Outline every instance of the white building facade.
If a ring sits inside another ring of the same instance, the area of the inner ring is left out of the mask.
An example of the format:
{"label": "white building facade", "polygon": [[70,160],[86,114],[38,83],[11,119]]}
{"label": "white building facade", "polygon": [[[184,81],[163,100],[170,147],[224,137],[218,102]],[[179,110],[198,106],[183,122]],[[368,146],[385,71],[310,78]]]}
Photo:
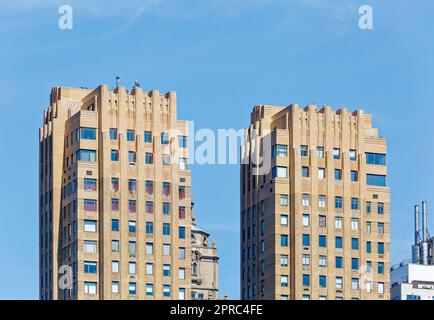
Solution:
{"label": "white building facade", "polygon": [[410,263],[403,263],[391,269],[391,300],[434,300],[434,265],[425,265]]}

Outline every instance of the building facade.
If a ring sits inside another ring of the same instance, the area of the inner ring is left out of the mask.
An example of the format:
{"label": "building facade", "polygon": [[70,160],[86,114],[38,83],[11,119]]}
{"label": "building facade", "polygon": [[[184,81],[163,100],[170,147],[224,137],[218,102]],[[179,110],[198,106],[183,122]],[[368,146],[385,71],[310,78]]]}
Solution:
{"label": "building facade", "polygon": [[405,262],[391,269],[391,300],[434,300],[434,265],[425,265]]}
{"label": "building facade", "polygon": [[260,105],[253,108],[250,126],[245,131],[245,142],[241,149],[240,196],[240,247],[241,299],[311,299],[316,300],[389,299],[390,190],[386,185],[386,140],[379,136],[377,129],[372,127],[372,117],[361,110],[350,112],[344,108],[335,112],[329,107],[318,109],[313,104],[301,109],[298,105],[282,107]]}
{"label": "building facade", "polygon": [[93,90],[61,87],[54,87],[51,92],[50,105],[44,112],[44,120],[40,132],[40,299],[184,299],[191,296],[191,174],[187,167],[187,123],[177,119],[176,92],[161,94],[156,90],[145,92],[136,83],[131,92],[119,86],[113,91],[102,85]]}
{"label": "building facade", "polygon": [[219,299],[218,278],[218,264],[219,258],[217,254],[217,248],[215,242],[209,243],[209,238],[210,234],[197,227],[195,219],[193,216],[193,221],[191,229],[192,245],[192,268],[191,277],[192,281],[191,296],[192,300],[215,300]]}

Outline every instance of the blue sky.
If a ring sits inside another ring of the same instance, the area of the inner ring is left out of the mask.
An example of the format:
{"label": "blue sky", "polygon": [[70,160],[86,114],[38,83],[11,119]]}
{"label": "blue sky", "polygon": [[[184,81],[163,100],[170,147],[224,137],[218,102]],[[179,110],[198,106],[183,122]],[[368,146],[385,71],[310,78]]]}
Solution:
{"label": "blue sky", "polygon": [[[42,120],[42,109],[48,105],[50,88],[55,85],[96,87],[103,82],[113,86],[116,74],[121,76],[121,83],[130,89],[134,80],[139,80],[145,89],[176,90],[178,94],[178,114],[180,119],[194,120],[196,128],[240,128],[248,125],[251,108],[256,104],[287,105],[291,103],[307,104],[313,102],[338,108],[344,106],[350,109],[362,108],[374,116],[374,124],[388,140],[388,183],[392,190],[392,264],[409,257],[412,238],[412,206],[422,200],[434,201],[432,184],[434,173],[432,166],[434,129],[432,125],[434,94],[434,21],[432,15],[434,4],[431,0],[410,1],[400,0],[341,1],[337,0],[239,0],[68,1],[74,11],[74,30],[58,29],[58,7],[66,2],[29,0],[13,1],[0,0],[0,103],[2,136],[0,140],[0,165],[3,181],[0,185],[1,208],[0,237],[0,299],[38,299],[38,215],[37,204],[38,182],[38,129]],[[239,298],[238,200],[239,178],[237,165],[195,166],[193,170],[193,193],[199,225],[214,235],[221,255],[220,272],[221,291],[233,298]],[[374,9],[374,30],[361,31],[358,27],[358,8],[368,2]],[[433,234],[434,212],[428,221]]]}

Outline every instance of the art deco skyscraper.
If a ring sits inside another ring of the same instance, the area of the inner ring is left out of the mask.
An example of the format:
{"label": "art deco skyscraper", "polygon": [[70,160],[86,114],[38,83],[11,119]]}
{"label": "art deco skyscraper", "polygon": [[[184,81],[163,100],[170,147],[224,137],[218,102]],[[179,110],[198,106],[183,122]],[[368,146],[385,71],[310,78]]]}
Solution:
{"label": "art deco skyscraper", "polygon": [[49,107],[44,111],[44,122],[40,132],[40,299],[179,299],[190,297],[191,279],[191,199],[190,194],[191,174],[187,167],[187,123],[177,119],[176,92],[161,94],[156,90],[146,93],[136,84],[131,92],[119,86],[112,92],[104,84],[93,90],[61,87],[52,88]]}
{"label": "art deco skyscraper", "polygon": [[297,104],[287,107],[257,106],[252,110],[250,127],[245,131],[246,142],[241,151],[242,155],[240,197],[241,239],[241,298],[246,299],[349,299],[389,299],[390,190],[386,185],[386,140],[379,136],[378,130],[372,127],[372,117],[361,110],[352,113],[343,108],[335,113],[329,106],[318,110],[314,104],[302,109]]}

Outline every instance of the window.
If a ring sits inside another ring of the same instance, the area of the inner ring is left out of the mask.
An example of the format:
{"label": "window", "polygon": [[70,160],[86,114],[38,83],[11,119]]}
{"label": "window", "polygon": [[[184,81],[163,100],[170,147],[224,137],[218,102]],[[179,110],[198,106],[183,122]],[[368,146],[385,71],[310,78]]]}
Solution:
{"label": "window", "polygon": [[146,222],[146,234],[151,235],[149,234],[153,234],[153,222]]}
{"label": "window", "polygon": [[384,154],[370,153],[366,153],[366,163],[372,165],[378,165],[385,166],[386,164],[386,155]]}
{"label": "window", "polygon": [[351,244],[352,250],[359,250],[359,239],[357,238],[352,238],[351,240]]}
{"label": "window", "polygon": [[300,147],[301,157],[307,157],[308,155],[308,149],[306,145],[301,145]]}
{"label": "window", "polygon": [[340,230],[341,228],[342,230],[343,224],[343,218],[341,217],[335,217],[335,228]]}
{"label": "window", "polygon": [[280,205],[283,207],[287,207],[289,204],[289,200],[288,195],[281,194],[280,197]]}
{"label": "window", "polygon": [[367,214],[371,213],[372,207],[372,203],[369,201],[367,201],[366,204],[366,213],[369,213]]}
{"label": "window", "polygon": [[336,289],[342,289],[343,287],[343,278],[341,277],[336,277],[335,282]]}
{"label": "window", "polygon": [[185,300],[185,288],[179,288],[178,296],[178,300]]}
{"label": "window", "polygon": [[182,170],[186,170],[188,169],[187,164],[187,158],[179,158],[179,169]]}
{"label": "window", "polygon": [[384,244],[383,242],[379,242],[378,245],[378,254],[382,254],[380,255],[384,254]]}
{"label": "window", "polygon": [[178,191],[178,195],[180,200],[185,199],[186,195],[186,187],[184,186],[179,186]]}
{"label": "window", "polygon": [[161,144],[165,145],[168,144],[169,144],[169,140],[168,133],[164,132],[162,132],[161,135]]}
{"label": "window", "polygon": [[153,273],[153,263],[146,263],[146,275],[153,275],[154,271]]}
{"label": "window", "polygon": [[351,161],[355,161],[356,159],[356,150],[350,149],[349,152],[349,157]]}
{"label": "window", "polygon": [[163,154],[162,157],[162,164],[166,166],[170,165],[170,156],[167,154]]}
{"label": "window", "polygon": [[117,140],[117,129],[115,128],[110,128],[109,133],[110,140]]}
{"label": "window", "polygon": [[111,161],[118,161],[119,159],[119,154],[118,150],[116,150],[112,149],[111,152]]}
{"label": "window", "polygon": [[95,282],[84,282],[84,293],[90,295],[96,295],[97,287],[97,283]]}
{"label": "window", "polygon": [[319,238],[319,247],[322,248],[323,248],[327,247],[327,239],[325,235],[320,235]]}
{"label": "window", "polygon": [[311,275],[303,274],[302,278],[302,282],[303,286],[310,286],[310,276]]}
{"label": "window", "polygon": [[383,235],[384,233],[384,223],[380,222],[378,222],[377,225],[377,232],[379,235]]}
{"label": "window", "polygon": [[303,234],[302,237],[302,242],[303,246],[310,246],[310,235],[308,234]]}
{"label": "window", "polygon": [[96,232],[97,221],[95,220],[84,220],[84,231],[87,232]]}
{"label": "window", "polygon": [[343,244],[342,237],[335,237],[335,248],[337,249],[341,249],[343,248]]}
{"label": "window", "polygon": [[128,246],[128,252],[131,254],[135,254],[136,252],[136,242],[134,241],[129,241]]}
{"label": "window", "polygon": [[163,267],[163,276],[169,277],[171,272],[170,271],[170,265],[166,264],[164,264]]}
{"label": "window", "polygon": [[319,258],[319,267],[321,268],[325,268],[327,265],[327,257],[324,255],[320,255]]}
{"label": "window", "polygon": [[275,178],[287,178],[287,167],[273,167],[272,172],[272,177]]}
{"label": "window", "polygon": [[319,227],[322,228],[326,228],[327,224],[327,219],[325,215],[319,215]]}
{"label": "window", "polygon": [[333,159],[338,160],[340,159],[340,149],[338,148],[334,148],[333,151]]}
{"label": "window", "polygon": [[186,215],[186,208],[184,206],[180,206],[178,209],[178,215],[180,220],[185,219]]}
{"label": "window", "polygon": [[352,278],[351,282],[351,286],[352,290],[359,290],[359,279],[357,278]]}
{"label": "window", "polygon": [[130,164],[134,164],[136,161],[136,153],[133,151],[128,151],[128,161]]}
{"label": "window", "polygon": [[335,199],[335,209],[342,209],[343,205],[342,197],[338,196],[336,196]]}
{"label": "window", "polygon": [[340,169],[336,169],[334,170],[335,180],[337,181],[341,181],[342,179],[342,170]]}
{"label": "window", "polygon": [[182,148],[187,148],[187,136],[179,136],[178,139],[179,143],[179,147]]}
{"label": "window", "polygon": [[386,187],[386,176],[382,175],[367,174],[367,185],[372,186]]}
{"label": "window", "polygon": [[379,294],[384,294],[384,283],[382,282],[378,282],[377,286],[377,290]]}
{"label": "window", "polygon": [[166,196],[170,196],[171,188],[171,184],[167,182],[163,182],[162,187],[163,195]]}
{"label": "window", "polygon": [[128,273],[131,274],[136,274],[136,263],[134,262],[129,262],[128,269]]}
{"label": "window", "polygon": [[112,178],[111,180],[112,188],[112,192],[116,192],[119,191],[119,179],[117,178]]}
{"label": "window", "polygon": [[287,287],[288,285],[288,276],[286,275],[281,275],[281,286],[283,287]]}
{"label": "window", "polygon": [[117,219],[112,219],[112,231],[115,232],[119,232],[119,220]]}
{"label": "window", "polygon": [[144,134],[144,142],[147,143],[152,143],[152,132],[150,131],[145,131]]}
{"label": "window", "polygon": [[308,194],[302,194],[302,206],[309,206],[310,204],[310,195]]}
{"label": "window", "polygon": [[302,258],[302,262],[303,266],[309,266],[310,264],[310,255],[308,254],[303,254]]}
{"label": "window", "polygon": [[318,179],[325,179],[325,168],[318,168]]}
{"label": "window", "polygon": [[153,284],[148,284],[150,283],[146,284],[146,295],[148,296],[152,296],[153,294]]}
{"label": "window", "polygon": [[283,145],[277,144],[279,145],[274,145],[273,148],[272,152],[273,158],[282,157],[287,157],[287,145]]}
{"label": "window", "polygon": [[166,297],[170,297],[171,295],[170,289],[170,285],[163,285],[163,296]]}
{"label": "window", "polygon": [[153,154],[148,152],[145,155],[145,164],[149,165],[153,164]]}
{"label": "window", "polygon": [[113,199],[111,200],[112,206],[112,211],[119,211],[119,199]]}
{"label": "window", "polygon": [[129,179],[128,182],[128,189],[130,193],[135,193],[137,188],[137,185],[136,180],[132,179]]}
{"label": "window", "polygon": [[163,244],[163,255],[165,256],[169,256],[170,254],[170,244]]}
{"label": "window", "polygon": [[378,274],[384,274],[384,262],[378,262]]}
{"label": "window", "polygon": [[367,267],[367,272],[370,273],[372,272],[372,262],[371,261],[367,261],[367,265],[366,269]]}
{"label": "window", "polygon": [[77,160],[80,161],[92,162],[96,162],[96,151],[94,150],[86,150],[82,149],[77,152]]}
{"label": "window", "polygon": [[135,140],[134,138],[135,134],[134,130],[127,130],[127,141],[131,141],[130,142]]}
{"label": "window", "polygon": [[185,239],[185,227],[179,227],[178,233],[179,237],[179,239]]}
{"label": "window", "polygon": [[135,295],[136,293],[136,283],[134,282],[130,282],[128,288],[129,291],[127,292],[131,295]]}
{"label": "window", "polygon": [[288,215],[281,215],[281,225],[286,226],[288,225]]}
{"label": "window", "polygon": [[283,247],[287,247],[288,245],[288,236],[286,235],[281,235],[280,238],[281,238],[280,243],[281,241],[281,246]]}
{"label": "window", "polygon": [[324,158],[324,147],[317,147],[317,157],[320,158]]}
{"label": "window", "polygon": [[112,281],[112,293],[117,294],[119,293],[119,282],[117,281]]}
{"label": "window", "polygon": [[153,193],[153,181],[146,181],[146,192],[148,195],[152,195]]}
{"label": "window", "polygon": [[91,179],[85,178],[84,181],[84,190],[87,191],[96,191],[97,186],[96,185],[96,179]]}
{"label": "window", "polygon": [[359,219],[357,218],[352,218],[351,221],[351,230],[356,231],[360,230],[359,229]]}
{"label": "window", "polygon": [[351,209],[354,210],[359,210],[359,199],[357,198],[351,198]]}
{"label": "window", "polygon": [[280,262],[282,267],[287,267],[288,265],[288,255],[281,255],[280,258]]}
{"label": "window", "polygon": [[96,253],[97,249],[97,241],[89,240],[85,240],[84,243],[84,252],[87,253]]}
{"label": "window", "polygon": [[324,195],[319,195],[318,200],[318,206],[321,208],[326,208],[326,196]]}
{"label": "window", "polygon": [[[154,203],[151,201],[146,201],[145,204],[145,212],[149,214],[153,214],[154,212]],[[164,209],[164,204],[163,207]]]}
{"label": "window", "polygon": [[367,252],[369,255],[372,251],[372,247],[371,249],[372,245],[371,241],[369,241],[365,244],[367,244]]}
{"label": "window", "polygon": [[95,212],[97,209],[97,201],[92,199],[84,199],[84,210],[90,212]]}
{"label": "window", "polygon": [[148,255],[152,255],[153,253],[153,243],[148,243],[150,242],[146,243],[146,254]]}
{"label": "window", "polygon": [[359,259],[357,258],[352,258],[351,261],[351,266],[352,270],[358,270],[359,268]]}
{"label": "window", "polygon": [[351,181],[353,182],[357,182],[358,180],[358,172],[353,170],[351,172]]}
{"label": "window", "polygon": [[119,261],[115,260],[113,260],[112,263],[112,272],[115,273],[119,273]]}
{"label": "window", "polygon": [[96,129],[94,128],[80,128],[79,138],[81,139],[88,140],[96,140]]}
{"label": "window", "polygon": [[163,205],[163,215],[170,215],[170,203],[164,202]]}
{"label": "window", "polygon": [[128,225],[129,231],[129,233],[136,233],[136,221],[129,221]]}
{"label": "window", "polygon": [[180,247],[179,250],[179,259],[181,260],[185,260],[186,256],[186,249],[184,247]]}
{"label": "window", "polygon": [[179,268],[178,273],[178,279],[181,280],[185,280],[185,268]]}
{"label": "window", "polygon": [[321,275],[320,277],[319,275],[319,284],[320,288],[326,288],[327,284],[326,286],[326,276]]}
{"label": "window", "polygon": [[310,218],[309,214],[303,214],[302,218],[302,222],[304,227],[309,227],[310,223]]}
{"label": "window", "polygon": [[135,213],[136,211],[136,201],[134,200],[128,200],[128,205],[130,214],[131,213]]}
{"label": "window", "polygon": [[381,214],[380,215],[384,214],[384,203],[378,203],[377,206],[377,214]]}
{"label": "window", "polygon": [[310,300],[310,295],[306,294],[303,294],[302,299],[303,300],[307,300],[305,301]]}
{"label": "window", "polygon": [[309,177],[309,167],[303,166],[302,169],[302,177]]}
{"label": "window", "polygon": [[335,259],[335,266],[337,269],[341,269],[342,267],[342,257],[340,257],[336,256]]}
{"label": "window", "polygon": [[372,231],[372,225],[371,221],[367,221],[366,224],[367,233],[369,233],[369,235]]}
{"label": "window", "polygon": [[84,273],[96,274],[97,272],[97,264],[96,262],[88,261],[84,261]]}

